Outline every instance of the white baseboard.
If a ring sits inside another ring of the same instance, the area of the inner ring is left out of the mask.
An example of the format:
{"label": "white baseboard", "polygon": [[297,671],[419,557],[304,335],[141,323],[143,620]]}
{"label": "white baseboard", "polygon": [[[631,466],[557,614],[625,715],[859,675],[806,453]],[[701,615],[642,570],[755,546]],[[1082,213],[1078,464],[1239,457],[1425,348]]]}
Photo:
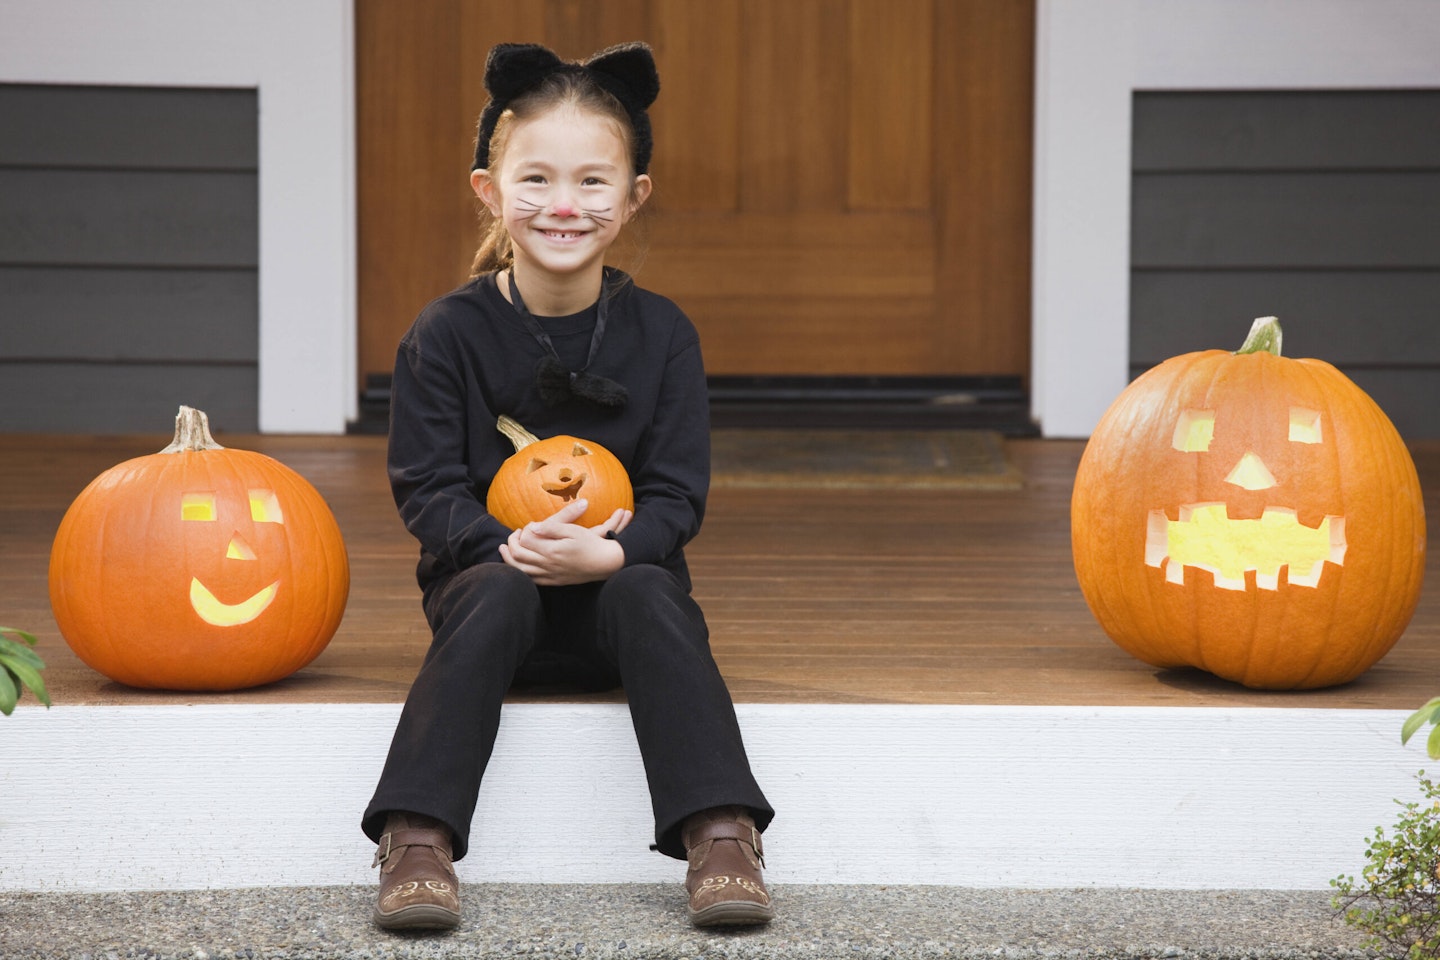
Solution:
{"label": "white baseboard", "polygon": [[[1358,872],[1369,834],[1396,818],[1395,800],[1419,797],[1413,774],[1425,764],[1423,750],[1398,744],[1404,711],[1204,708],[773,705],[741,704],[738,711],[756,774],[779,815],[766,837],[770,879],[775,883],[906,884],[1039,888],[1065,887],[1323,889],[1336,874]],[[357,826],[384,757],[400,707],[362,704],[19,708],[0,722],[4,757],[0,772],[0,890],[94,891],[372,883],[371,846]],[[458,865],[462,882],[665,882],[681,878],[681,865],[648,850],[652,829],[641,763],[624,705],[509,704],[478,808],[470,855]]]}

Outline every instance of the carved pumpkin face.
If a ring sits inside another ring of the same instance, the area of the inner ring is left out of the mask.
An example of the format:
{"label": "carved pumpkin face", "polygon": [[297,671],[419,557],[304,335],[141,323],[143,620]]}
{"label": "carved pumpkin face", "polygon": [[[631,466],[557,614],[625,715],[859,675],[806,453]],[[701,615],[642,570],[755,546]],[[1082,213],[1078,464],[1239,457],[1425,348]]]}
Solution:
{"label": "carved pumpkin face", "polygon": [[74,501],[57,532],[50,564],[50,601],[64,638],[84,662],[112,679],[137,687],[196,690],[238,689],[278,680],[305,665],[322,651],[338,627],[348,595],[348,561],[339,529],[320,495],[298,473],[262,454],[182,441],[165,452],[127,461],[101,474]]}
{"label": "carved pumpkin face", "polygon": [[516,445],[516,452],[503,463],[491,483],[486,500],[487,511],[508,527],[517,529],[533,521],[544,520],[578,498],[588,500],[587,510],[577,522],[585,527],[603,523],[618,509],[633,510],[633,493],[627,473],[617,458],[599,444],[569,436],[559,436],[539,440],[510,418],[503,416],[497,426]]}
{"label": "carved pumpkin face", "polygon": [[[1288,584],[1316,588],[1328,562],[1343,567],[1346,550],[1345,518],[1324,508],[1324,491],[1339,491],[1338,477],[1330,474],[1333,462],[1324,446],[1323,415],[1308,407],[1290,406],[1287,420],[1271,416],[1277,423],[1263,423],[1256,415],[1224,425],[1217,440],[1215,410],[1185,409],[1178,415],[1172,449],[1197,461],[1190,469],[1201,479],[1196,488],[1204,499],[1155,507],[1148,514],[1145,564],[1163,570],[1168,583],[1184,584],[1188,571],[1206,571],[1217,588],[1244,591],[1251,580],[1257,589],[1278,590],[1282,572]],[[1308,507],[1305,521],[1300,520],[1299,505],[1302,498]],[[1277,480],[1275,469],[1290,482]],[[1255,450],[1263,449],[1271,462]],[[1292,481],[1298,489],[1286,490]]]}
{"label": "carved pumpkin face", "polygon": [[1077,575],[1090,608],[1112,639],[1135,656],[1158,667],[1194,666],[1250,686],[1272,688],[1320,687],[1353,680],[1388,651],[1407,626],[1418,599],[1424,563],[1425,529],[1419,481],[1405,445],[1379,407],[1339,371],[1322,361],[1281,358],[1276,351],[1209,351],[1172,358],[1139,378],[1122,393],[1097,427],[1082,458],[1072,501],[1072,545]]}

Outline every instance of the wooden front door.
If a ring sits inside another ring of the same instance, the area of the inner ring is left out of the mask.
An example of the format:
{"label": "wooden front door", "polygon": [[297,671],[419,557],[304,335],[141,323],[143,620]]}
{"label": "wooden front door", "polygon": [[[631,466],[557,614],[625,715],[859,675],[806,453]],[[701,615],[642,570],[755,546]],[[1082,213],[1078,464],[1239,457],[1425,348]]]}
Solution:
{"label": "wooden front door", "polygon": [[663,90],[652,112],[656,144],[644,261],[620,253],[614,262],[636,273],[639,284],[675,299],[699,328],[712,375],[1025,375],[1029,360],[1030,205],[1034,0],[460,0],[357,0],[359,166],[360,374],[388,372],[396,343],[424,302],[464,281],[476,241],[476,206],[467,184],[476,118],[486,99],[481,78],[487,49],[499,41],[542,42],[567,58],[582,58],[612,43],[643,38],[655,51]]}

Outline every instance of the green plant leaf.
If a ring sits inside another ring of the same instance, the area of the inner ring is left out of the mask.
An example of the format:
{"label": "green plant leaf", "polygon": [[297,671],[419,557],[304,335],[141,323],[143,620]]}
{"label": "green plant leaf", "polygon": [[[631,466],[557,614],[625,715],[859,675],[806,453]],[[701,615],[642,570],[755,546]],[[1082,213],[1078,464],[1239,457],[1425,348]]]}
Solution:
{"label": "green plant leaf", "polygon": [[4,668],[22,684],[30,689],[37,699],[47,707],[51,705],[50,700],[40,673],[30,664],[9,660],[3,664]]}
{"label": "green plant leaf", "polygon": [[0,713],[10,716],[24,688],[29,688],[38,700],[48,708],[51,702],[40,672],[45,669],[45,662],[32,648],[38,643],[37,638],[29,632],[13,628],[0,626]]}
{"label": "green plant leaf", "polygon": [[8,670],[0,668],[0,714],[7,716],[11,715],[15,707],[18,697],[16,685]]}
{"label": "green plant leaf", "polygon": [[1430,758],[1435,759],[1440,759],[1440,726],[1436,726],[1432,731],[1427,741],[1427,752]]}
{"label": "green plant leaf", "polygon": [[28,663],[36,669],[44,669],[44,662],[35,651],[28,646],[0,638],[0,663],[11,660]]}
{"label": "green plant leaf", "polygon": [[20,640],[32,647],[38,642],[36,636],[30,633],[16,628],[0,626],[0,639],[4,639],[3,635],[8,634],[12,634],[18,636]]}
{"label": "green plant leaf", "polygon": [[1432,699],[1406,719],[1402,727],[1401,739],[1403,744],[1408,743],[1409,738],[1419,729],[1427,723],[1435,723],[1440,717],[1440,696]]}

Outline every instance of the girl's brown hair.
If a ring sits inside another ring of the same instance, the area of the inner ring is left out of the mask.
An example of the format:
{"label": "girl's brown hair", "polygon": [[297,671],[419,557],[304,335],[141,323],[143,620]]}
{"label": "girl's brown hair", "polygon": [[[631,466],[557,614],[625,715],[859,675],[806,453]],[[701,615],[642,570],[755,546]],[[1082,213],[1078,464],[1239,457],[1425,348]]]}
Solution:
{"label": "girl's brown hair", "polygon": [[[515,125],[542,115],[551,110],[568,107],[592,113],[609,120],[622,140],[630,167],[630,200],[634,200],[634,172],[636,168],[636,146],[634,132],[628,112],[619,100],[582,71],[560,71],[551,74],[534,88],[512,100],[497,121],[488,146],[488,168],[496,173],[500,169]],[[510,268],[513,264],[513,248],[502,218],[493,215],[482,202],[480,206],[481,240],[471,267],[471,280],[487,272]]]}

